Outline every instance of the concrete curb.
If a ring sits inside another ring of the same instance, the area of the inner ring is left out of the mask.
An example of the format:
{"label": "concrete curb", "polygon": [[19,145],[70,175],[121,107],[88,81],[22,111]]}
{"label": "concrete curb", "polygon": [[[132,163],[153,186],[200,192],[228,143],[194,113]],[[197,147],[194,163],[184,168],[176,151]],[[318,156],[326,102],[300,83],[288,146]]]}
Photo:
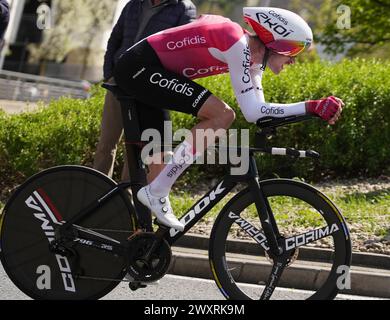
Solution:
{"label": "concrete curb", "polygon": [[[352,263],[353,266],[390,270],[390,256],[388,255],[370,253],[360,252],[353,252]],[[175,244],[176,247],[180,247],[204,250],[208,250],[209,244],[209,237],[207,236],[192,234],[187,234],[180,238]],[[242,240],[229,240],[227,244],[227,248],[229,252],[245,254],[246,255],[257,255],[262,254],[261,249],[256,243]],[[331,250],[318,248],[302,247],[300,250],[299,256],[305,260],[314,261],[328,261],[331,257]]]}
{"label": "concrete curb", "polygon": [[[342,291],[343,294],[347,294],[385,298],[390,298],[390,256],[376,254],[358,253],[354,253],[351,271],[351,289]],[[169,273],[179,275],[209,279],[213,279],[210,268],[208,256],[208,237],[193,235],[186,235],[177,242],[173,248],[173,255]],[[321,283],[327,275],[323,268],[320,261],[326,261],[329,254],[329,250],[306,248],[300,251],[300,256],[308,260],[307,263],[298,261],[288,268],[285,272],[285,278],[281,285],[283,287],[287,287],[307,290],[311,290]],[[235,240],[228,243],[229,251],[235,252],[229,259],[229,265],[234,266],[235,273],[234,277],[241,282],[256,284],[270,272],[270,264],[264,259],[255,254],[254,248],[252,244],[248,242],[240,240]]]}

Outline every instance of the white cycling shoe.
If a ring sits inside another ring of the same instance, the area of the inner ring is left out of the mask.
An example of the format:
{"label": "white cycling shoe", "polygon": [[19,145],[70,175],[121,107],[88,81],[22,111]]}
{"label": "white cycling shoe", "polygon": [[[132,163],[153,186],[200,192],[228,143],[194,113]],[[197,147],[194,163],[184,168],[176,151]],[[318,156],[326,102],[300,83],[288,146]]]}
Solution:
{"label": "white cycling shoe", "polygon": [[150,209],[160,223],[166,226],[171,227],[179,231],[184,231],[184,226],[176,217],[173,213],[170,202],[168,196],[164,197],[157,197],[152,195],[150,191],[150,186],[148,185],[138,190],[137,197],[141,203]]}

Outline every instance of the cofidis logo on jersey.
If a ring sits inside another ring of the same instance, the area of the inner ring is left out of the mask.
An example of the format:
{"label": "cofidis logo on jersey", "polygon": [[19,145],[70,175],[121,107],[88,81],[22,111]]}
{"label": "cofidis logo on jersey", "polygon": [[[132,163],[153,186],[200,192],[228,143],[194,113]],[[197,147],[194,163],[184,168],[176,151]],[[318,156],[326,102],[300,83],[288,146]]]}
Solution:
{"label": "cofidis logo on jersey", "polygon": [[242,65],[244,68],[244,74],[242,78],[242,81],[246,84],[248,84],[250,81],[251,80],[250,75],[250,61],[251,55],[249,47],[249,45],[247,45],[243,52],[244,59],[242,63]]}
{"label": "cofidis logo on jersey", "polygon": [[189,78],[202,77],[209,75],[221,73],[224,73],[228,71],[228,67],[226,66],[211,66],[207,68],[202,68],[198,69],[194,67],[190,67],[183,70],[183,75]]}
{"label": "cofidis logo on jersey", "polygon": [[199,44],[204,44],[207,42],[205,37],[197,35],[198,36],[190,37],[186,37],[183,39],[179,41],[171,41],[167,43],[167,48],[172,51],[178,49],[184,48],[188,46]]}

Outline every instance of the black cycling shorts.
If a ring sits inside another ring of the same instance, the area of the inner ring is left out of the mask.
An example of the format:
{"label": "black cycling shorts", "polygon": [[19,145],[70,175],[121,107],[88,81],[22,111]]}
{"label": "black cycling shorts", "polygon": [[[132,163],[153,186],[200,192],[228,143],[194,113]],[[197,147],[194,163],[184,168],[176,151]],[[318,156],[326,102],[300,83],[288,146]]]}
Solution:
{"label": "black cycling shorts", "polygon": [[[154,107],[145,104],[139,101],[135,101],[134,107],[137,112],[138,120],[141,133],[145,130],[150,128],[158,130],[163,137],[164,135],[164,121],[170,121],[170,116],[168,111],[164,109]],[[151,117],[150,115],[154,115]]]}
{"label": "black cycling shorts", "polygon": [[[145,39],[128,50],[118,60],[114,70],[114,75],[115,81],[120,88],[136,100],[147,106],[163,109],[173,110],[197,116],[199,110],[212,93],[207,89],[186,77],[167,70],[163,66],[154,50]],[[149,117],[155,116],[150,113]]]}

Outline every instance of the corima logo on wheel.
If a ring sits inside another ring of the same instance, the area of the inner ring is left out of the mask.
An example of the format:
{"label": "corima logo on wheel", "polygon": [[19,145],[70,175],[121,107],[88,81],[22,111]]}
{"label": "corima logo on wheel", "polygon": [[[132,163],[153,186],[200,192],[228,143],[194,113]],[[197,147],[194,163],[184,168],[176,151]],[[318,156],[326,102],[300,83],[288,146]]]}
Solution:
{"label": "corima logo on wheel", "polygon": [[270,248],[267,243],[267,240],[265,235],[259,230],[250,223],[245,220],[238,215],[231,211],[230,213],[229,211],[228,217],[233,220],[237,224],[249,235],[259,244],[262,246],[265,251],[268,251]]}
{"label": "corima logo on wheel", "polygon": [[285,239],[285,244],[286,250],[291,250],[297,247],[299,247],[318,240],[327,237],[336,232],[339,231],[339,226],[335,223],[330,226],[327,226],[323,228],[312,230],[303,234],[302,234]]}
{"label": "corima logo on wheel", "polygon": [[[37,221],[41,223],[41,228],[43,232],[47,238],[49,243],[53,242],[55,237],[54,228],[55,225],[62,225],[63,220],[60,214],[51,202],[49,198],[46,194],[42,189],[36,189],[25,201],[26,206],[33,210],[33,214]],[[62,278],[65,291],[76,292],[75,284],[69,262],[67,257],[56,254],[56,258],[57,262]]]}

